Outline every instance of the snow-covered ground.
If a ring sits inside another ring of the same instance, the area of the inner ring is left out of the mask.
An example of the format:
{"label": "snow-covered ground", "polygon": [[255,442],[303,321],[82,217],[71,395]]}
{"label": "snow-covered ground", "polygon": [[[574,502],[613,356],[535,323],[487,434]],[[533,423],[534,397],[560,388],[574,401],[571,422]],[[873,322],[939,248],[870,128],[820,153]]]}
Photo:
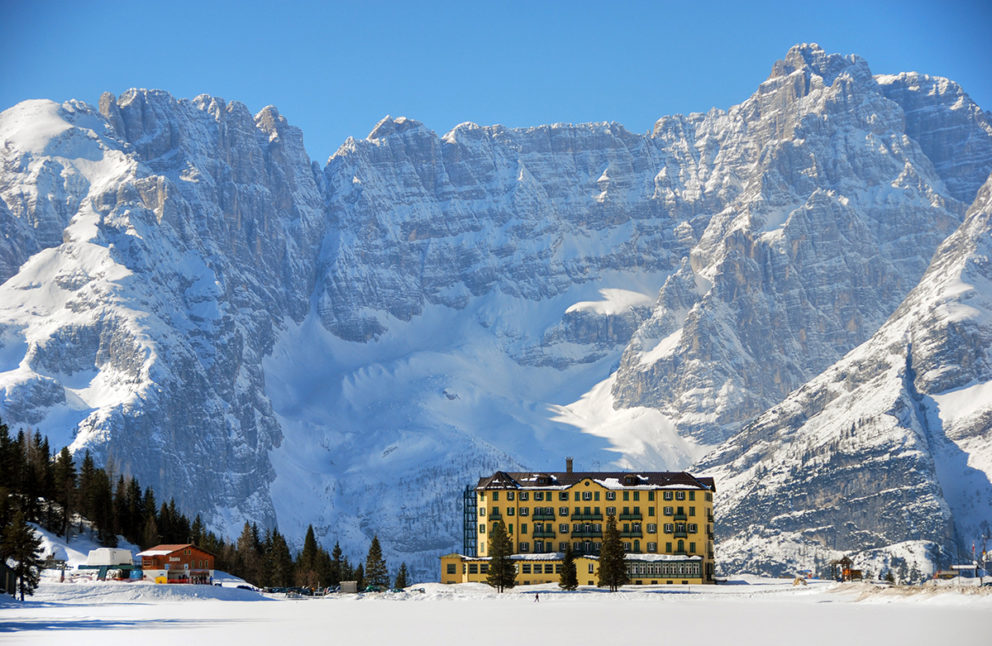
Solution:
{"label": "snow-covered ground", "polygon": [[627,587],[614,594],[589,588],[565,594],[552,585],[520,587],[500,596],[483,584],[446,585],[431,583],[413,586],[404,592],[295,599],[244,590],[206,586],[164,586],[144,583],[46,582],[23,604],[5,597],[0,603],[0,640],[5,644],[231,644],[326,643],[437,645],[452,644],[503,645],[512,640],[548,644],[669,641],[675,643],[750,644],[889,644],[992,643],[992,589],[969,586],[886,588],[864,584],[817,582],[797,587],[783,580],[747,579],[716,587]]}

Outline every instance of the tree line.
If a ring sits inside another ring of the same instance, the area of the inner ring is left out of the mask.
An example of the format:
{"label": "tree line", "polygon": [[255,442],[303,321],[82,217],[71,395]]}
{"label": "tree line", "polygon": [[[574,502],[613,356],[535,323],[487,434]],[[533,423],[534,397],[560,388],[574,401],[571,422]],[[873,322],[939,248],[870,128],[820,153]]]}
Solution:
{"label": "tree line", "polygon": [[[352,565],[336,542],[330,553],[317,543],[312,525],[308,527],[302,550],[294,557],[284,536],[275,527],[262,530],[253,522],[246,521],[241,534],[232,544],[206,528],[199,514],[192,520],[176,507],[175,499],[159,503],[151,487],[142,488],[137,478],[96,466],[88,450],[79,465],[66,446],[53,456],[47,436],[20,430],[15,437],[0,420],[0,523],[3,539],[0,543],[0,562],[11,557],[19,568],[37,571],[41,555],[31,556],[38,548],[27,523],[35,523],[66,538],[88,532],[101,546],[116,547],[120,537],[144,550],[159,544],[193,543],[215,556],[215,569],[227,572],[260,587],[332,587],[344,580],[357,580],[362,589],[369,585],[384,588],[389,586],[390,578],[377,536],[373,537],[366,560]],[[406,587],[408,574],[405,562],[396,574],[395,587]],[[36,578],[20,588],[30,594],[38,583]]]}

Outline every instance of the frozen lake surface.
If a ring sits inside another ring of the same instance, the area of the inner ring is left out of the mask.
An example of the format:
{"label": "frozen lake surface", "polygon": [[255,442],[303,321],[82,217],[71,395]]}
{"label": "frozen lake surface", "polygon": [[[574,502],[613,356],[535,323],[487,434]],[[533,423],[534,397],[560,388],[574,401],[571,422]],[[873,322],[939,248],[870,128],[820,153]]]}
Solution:
{"label": "frozen lake surface", "polygon": [[992,588],[942,586],[891,588],[861,584],[814,583],[794,587],[791,582],[755,578],[710,587],[626,587],[614,594],[590,588],[564,594],[553,585],[521,587],[499,596],[483,584],[444,585],[432,583],[413,586],[425,590],[383,594],[333,595],[323,598],[294,599],[232,588],[99,582],[45,583],[23,604],[5,597],[0,602],[0,642],[7,644],[260,644],[286,646],[289,638],[293,643],[505,646],[509,643],[535,644],[678,643],[732,644],[738,646],[777,644],[992,644]]}

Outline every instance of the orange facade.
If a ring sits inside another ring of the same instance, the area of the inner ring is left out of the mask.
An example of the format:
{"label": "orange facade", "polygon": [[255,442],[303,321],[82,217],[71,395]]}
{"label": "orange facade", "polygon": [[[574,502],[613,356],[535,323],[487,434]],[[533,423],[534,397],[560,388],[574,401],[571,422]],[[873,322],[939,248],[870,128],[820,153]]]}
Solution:
{"label": "orange facade", "polygon": [[146,575],[154,573],[156,577],[163,576],[170,582],[208,583],[213,574],[214,566],[214,556],[192,544],[180,544],[176,545],[160,545],[144,551],[138,554],[141,558],[141,566]]}

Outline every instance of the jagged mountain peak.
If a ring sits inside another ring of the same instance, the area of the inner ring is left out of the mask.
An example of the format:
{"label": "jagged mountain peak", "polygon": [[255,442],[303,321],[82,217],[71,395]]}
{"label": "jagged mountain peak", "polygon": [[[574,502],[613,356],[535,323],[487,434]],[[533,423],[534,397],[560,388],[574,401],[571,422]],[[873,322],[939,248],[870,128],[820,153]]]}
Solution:
{"label": "jagged mountain peak", "polygon": [[388,137],[420,130],[433,133],[420,122],[403,116],[395,117],[387,115],[377,123],[369,134],[366,139],[371,141],[384,139]]}
{"label": "jagged mountain peak", "polygon": [[870,75],[867,62],[859,56],[852,54],[848,55],[832,54],[828,53],[815,43],[803,43],[792,46],[783,60],[775,61],[769,79],[774,79],[790,75],[797,71],[803,71],[810,75],[815,75],[821,78],[824,85],[830,86],[839,75],[846,72],[850,75],[863,78]]}

